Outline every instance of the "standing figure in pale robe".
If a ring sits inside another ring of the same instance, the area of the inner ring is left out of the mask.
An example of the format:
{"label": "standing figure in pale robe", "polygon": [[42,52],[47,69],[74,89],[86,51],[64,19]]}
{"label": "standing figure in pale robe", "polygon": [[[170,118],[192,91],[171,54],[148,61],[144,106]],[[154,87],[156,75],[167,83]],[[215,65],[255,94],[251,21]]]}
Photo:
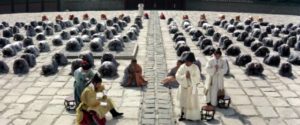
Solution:
{"label": "standing figure in pale robe", "polygon": [[178,91],[178,97],[179,103],[181,110],[181,115],[178,121],[182,121],[187,119],[190,120],[200,120],[201,118],[200,114],[199,99],[198,95],[197,86],[200,82],[200,72],[198,66],[192,63],[195,61],[195,57],[193,53],[191,52],[187,54],[185,54],[182,58],[185,62],[185,64],[182,64],[179,68],[176,74],[176,79],[180,85]]}
{"label": "standing figure in pale robe", "polygon": [[228,67],[226,62],[227,61],[222,58],[222,53],[220,49],[219,47],[216,52],[215,50],[214,56],[207,62],[205,69],[208,74],[208,78],[205,84],[205,86],[204,93],[207,105],[211,105],[215,106],[217,105],[218,93],[219,90],[223,90],[224,92],[224,74],[226,74]]}

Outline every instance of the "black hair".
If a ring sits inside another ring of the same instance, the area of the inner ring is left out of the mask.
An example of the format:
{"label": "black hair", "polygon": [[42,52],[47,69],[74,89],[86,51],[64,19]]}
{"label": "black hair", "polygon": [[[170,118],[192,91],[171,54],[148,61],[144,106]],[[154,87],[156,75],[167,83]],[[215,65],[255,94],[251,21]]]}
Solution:
{"label": "black hair", "polygon": [[92,68],[92,65],[86,61],[84,59],[81,63],[81,66],[83,70],[90,70],[88,69]]}
{"label": "black hair", "polygon": [[132,58],[131,63],[137,63],[137,60],[135,59],[133,59]]}
{"label": "black hair", "polygon": [[99,83],[101,84],[102,83],[102,79],[100,75],[97,73],[96,73],[92,79],[88,81],[86,85],[84,86],[86,87],[90,85],[91,84],[95,85]]}
{"label": "black hair", "polygon": [[177,60],[177,62],[181,63],[185,63],[184,62],[183,60]]}
{"label": "black hair", "polygon": [[217,48],[217,49],[214,53],[214,54],[218,54],[222,55],[221,48]]}
{"label": "black hair", "polygon": [[96,73],[92,79],[91,83],[92,82],[94,84],[102,83],[102,79],[100,75],[97,73]]}

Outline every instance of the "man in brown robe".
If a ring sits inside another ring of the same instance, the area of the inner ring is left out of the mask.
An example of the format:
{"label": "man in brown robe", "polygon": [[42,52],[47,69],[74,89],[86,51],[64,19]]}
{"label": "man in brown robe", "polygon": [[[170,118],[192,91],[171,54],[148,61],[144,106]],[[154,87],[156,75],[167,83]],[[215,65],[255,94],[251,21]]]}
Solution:
{"label": "man in brown robe", "polygon": [[147,84],[147,83],[146,79],[145,81],[142,75],[142,69],[140,65],[136,63],[138,62],[137,61],[136,59],[132,59],[132,60],[128,67],[125,69],[124,76],[123,80],[121,84],[123,86],[143,86]]}

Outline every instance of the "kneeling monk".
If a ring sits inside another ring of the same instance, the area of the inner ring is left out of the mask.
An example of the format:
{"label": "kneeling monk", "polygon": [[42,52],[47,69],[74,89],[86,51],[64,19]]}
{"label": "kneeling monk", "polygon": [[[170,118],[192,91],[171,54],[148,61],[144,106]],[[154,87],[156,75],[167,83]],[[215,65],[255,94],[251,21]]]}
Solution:
{"label": "kneeling monk", "polygon": [[131,64],[125,69],[123,81],[122,81],[121,85],[124,86],[128,87],[129,86],[143,86],[147,84],[147,83],[146,79],[145,81],[142,75],[142,69],[140,65],[136,63],[138,62],[137,61],[136,59],[132,59]]}
{"label": "kneeling monk", "polygon": [[162,80],[161,83],[165,85],[172,85],[170,86],[178,85],[178,83],[176,79],[176,75],[177,71],[179,68],[184,62],[185,61],[179,60],[178,59],[176,66],[171,69],[167,75],[167,77]]}

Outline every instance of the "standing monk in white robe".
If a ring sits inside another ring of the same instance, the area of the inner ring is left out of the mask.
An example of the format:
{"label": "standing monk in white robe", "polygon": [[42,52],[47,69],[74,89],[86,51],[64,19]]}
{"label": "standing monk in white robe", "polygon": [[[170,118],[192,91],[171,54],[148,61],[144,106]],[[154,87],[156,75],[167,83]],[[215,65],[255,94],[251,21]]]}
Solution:
{"label": "standing monk in white robe", "polygon": [[205,94],[206,101],[207,105],[211,105],[216,106],[217,104],[218,95],[218,91],[220,90],[224,92],[224,74],[226,74],[228,67],[225,60],[221,57],[223,55],[219,47],[216,52],[215,50],[214,57],[210,59],[207,63],[205,68],[207,73],[208,73],[208,78],[205,84],[204,94]]}
{"label": "standing monk in white robe", "polygon": [[198,66],[192,63],[195,61],[195,57],[193,53],[191,52],[188,54],[186,54],[182,57],[185,62],[185,64],[181,65],[178,70],[176,74],[176,79],[178,82],[180,86],[178,92],[178,98],[181,110],[181,115],[179,119],[179,121],[186,120],[184,119],[193,120],[200,120],[201,118],[200,113],[199,100],[198,95],[197,86],[200,82],[200,72]]}

